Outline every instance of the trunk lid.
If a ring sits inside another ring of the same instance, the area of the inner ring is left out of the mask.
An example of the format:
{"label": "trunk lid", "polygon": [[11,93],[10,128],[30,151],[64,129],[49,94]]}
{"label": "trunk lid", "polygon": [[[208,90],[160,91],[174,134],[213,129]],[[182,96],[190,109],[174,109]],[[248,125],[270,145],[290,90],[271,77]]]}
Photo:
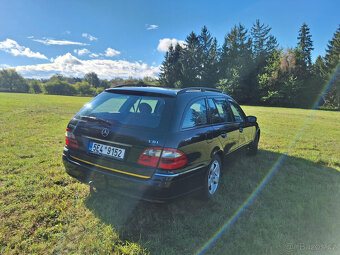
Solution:
{"label": "trunk lid", "polygon": [[[169,106],[174,102],[172,98],[152,97],[134,96],[128,95],[125,99],[118,107],[114,104],[117,100],[112,100],[113,95],[107,97],[112,101],[109,105],[117,109],[113,112],[108,112],[105,110],[94,111],[109,101],[100,102],[96,105],[92,107],[92,111],[82,109],[70,122],[68,126],[73,132],[79,145],[78,149],[70,148],[70,157],[78,161],[120,174],[131,177],[147,179],[151,177],[156,169],[144,166],[137,163],[140,156],[146,148],[153,146],[164,147],[165,139],[169,125],[172,107]],[[148,104],[151,108],[147,114],[140,113],[140,102]],[[121,94],[119,100],[122,101]]]}

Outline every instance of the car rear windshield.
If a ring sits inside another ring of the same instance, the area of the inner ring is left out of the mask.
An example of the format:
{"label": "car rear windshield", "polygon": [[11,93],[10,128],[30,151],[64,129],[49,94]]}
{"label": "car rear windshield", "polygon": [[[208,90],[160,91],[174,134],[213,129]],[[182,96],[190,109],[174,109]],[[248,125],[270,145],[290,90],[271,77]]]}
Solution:
{"label": "car rear windshield", "polygon": [[164,118],[165,110],[169,105],[173,99],[171,98],[158,96],[125,94],[108,92],[103,92],[82,108],[75,117],[79,119],[84,118],[82,119],[103,120],[124,126],[133,127],[158,128]]}

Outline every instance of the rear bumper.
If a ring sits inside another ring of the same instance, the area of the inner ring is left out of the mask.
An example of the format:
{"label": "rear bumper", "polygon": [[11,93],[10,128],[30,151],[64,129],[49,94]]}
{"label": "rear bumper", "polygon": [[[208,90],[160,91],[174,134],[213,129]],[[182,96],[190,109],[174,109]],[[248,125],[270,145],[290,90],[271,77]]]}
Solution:
{"label": "rear bumper", "polygon": [[150,178],[146,180],[144,179],[120,174],[94,166],[89,165],[75,160],[67,155],[69,154],[64,151],[62,158],[66,171],[70,176],[74,177],[80,181],[88,184],[91,180],[96,187],[114,191],[117,193],[125,194],[139,199],[156,202],[161,202],[173,199],[195,191],[201,189],[206,168],[203,166],[187,171],[183,174],[174,174],[170,175],[161,173],[156,173]]}

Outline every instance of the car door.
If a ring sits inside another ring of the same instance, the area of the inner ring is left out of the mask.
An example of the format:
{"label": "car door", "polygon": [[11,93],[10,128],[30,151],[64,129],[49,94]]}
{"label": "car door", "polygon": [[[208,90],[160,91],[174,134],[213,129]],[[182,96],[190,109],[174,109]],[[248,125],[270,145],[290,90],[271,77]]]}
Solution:
{"label": "car door", "polygon": [[214,133],[213,137],[218,139],[223,148],[223,151],[225,155],[237,148],[239,140],[239,135],[238,124],[233,121],[234,120],[231,113],[228,103],[223,96],[219,98],[208,98],[209,114],[210,123],[211,123],[214,129]]}
{"label": "car door", "polygon": [[246,115],[243,111],[241,107],[237,104],[234,103],[234,104],[236,108],[243,118],[244,120],[244,122],[242,122],[243,135],[245,140],[245,144],[249,144],[250,143],[254,140],[256,132],[256,125],[253,123],[248,122]]}
{"label": "car door", "polygon": [[229,101],[230,108],[234,119],[234,123],[235,123],[238,129],[239,133],[239,139],[237,148],[241,147],[249,143],[248,140],[249,138],[246,136],[248,135],[248,131],[245,125],[246,119],[246,117],[244,113],[240,107],[239,106],[239,105],[232,101]]}

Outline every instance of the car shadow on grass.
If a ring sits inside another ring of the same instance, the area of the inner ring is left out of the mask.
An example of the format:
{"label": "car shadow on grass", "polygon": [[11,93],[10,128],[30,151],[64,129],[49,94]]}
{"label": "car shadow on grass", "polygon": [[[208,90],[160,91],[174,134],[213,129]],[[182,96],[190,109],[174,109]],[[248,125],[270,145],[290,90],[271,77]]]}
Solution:
{"label": "car shadow on grass", "polygon": [[340,247],[333,246],[340,240],[340,226],[338,220],[340,216],[340,172],[334,169],[302,159],[288,156],[279,164],[282,154],[260,149],[256,157],[248,157],[240,153],[225,160],[222,181],[215,199],[211,201],[201,201],[198,196],[189,196],[164,204],[155,204],[136,200],[112,193],[98,193],[89,195],[85,200],[85,205],[104,223],[113,227],[123,241],[136,242],[152,254],[192,254],[198,252],[209,244],[208,240],[215,236],[222,231],[223,227],[251,196],[258,186],[272,169],[278,169],[263,189],[244,212],[224,234],[207,250],[207,254],[280,254],[293,249],[293,253],[308,253],[307,248],[301,251],[301,244],[305,247],[313,245],[323,245],[329,249],[337,249],[340,253]]}

